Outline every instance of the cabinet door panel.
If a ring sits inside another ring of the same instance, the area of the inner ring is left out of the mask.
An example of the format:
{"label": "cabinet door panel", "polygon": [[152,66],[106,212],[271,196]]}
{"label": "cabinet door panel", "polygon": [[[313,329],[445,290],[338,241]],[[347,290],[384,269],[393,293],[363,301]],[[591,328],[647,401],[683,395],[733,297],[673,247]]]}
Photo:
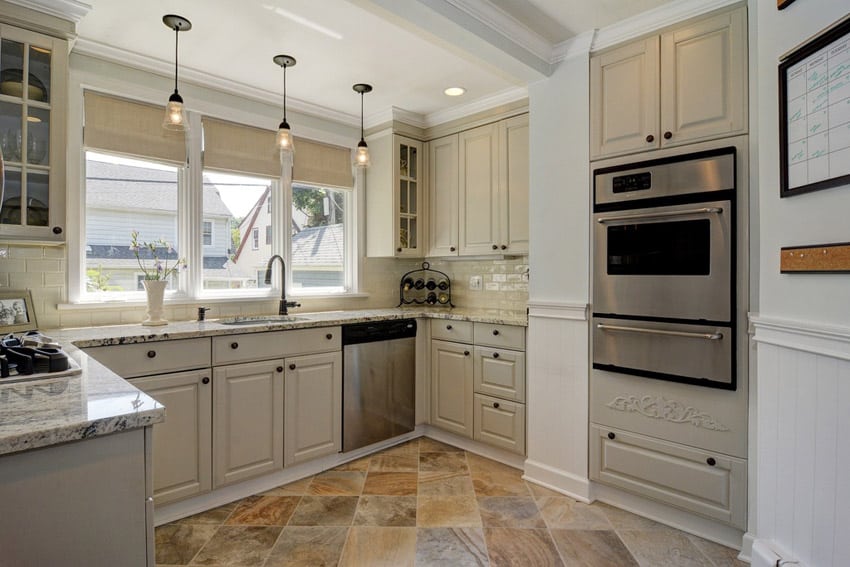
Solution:
{"label": "cabinet door panel", "polygon": [[669,146],[746,131],[746,81],[747,51],[743,10],[737,10],[701,21],[682,29],[663,34],[661,38],[661,115],[662,145]]}
{"label": "cabinet door panel", "polygon": [[216,487],[275,471],[283,468],[283,360],[219,367],[214,369],[214,483]]}
{"label": "cabinet door panel", "polygon": [[342,373],[341,352],[331,353],[290,358],[286,359],[285,390],[285,423],[284,464],[286,466],[341,451]]}
{"label": "cabinet door panel", "polygon": [[478,346],[475,346],[474,375],[474,388],[476,392],[496,396],[500,398],[515,400],[521,402],[525,400],[525,353],[516,351]]}
{"label": "cabinet door panel", "polygon": [[590,129],[591,147],[591,159],[657,148],[659,143],[658,126],[659,98],[658,70],[659,64],[659,38],[656,36],[625,45],[592,58],[590,73],[591,120]]}
{"label": "cabinet door panel", "polygon": [[501,205],[501,228],[500,251],[502,246],[506,246],[505,253],[528,253],[529,228],[529,115],[525,114],[500,122],[500,183]]}
{"label": "cabinet door panel", "polygon": [[487,396],[476,394],[474,402],[475,408],[475,418],[474,439],[520,454],[525,454],[525,405]]}
{"label": "cabinet door panel", "polygon": [[450,256],[458,254],[458,135],[452,135],[429,142],[429,158],[430,204],[429,208],[430,230],[430,256]]}
{"label": "cabinet door panel", "polygon": [[431,369],[432,375],[431,424],[470,438],[473,436],[473,367],[472,346],[434,340],[431,344]]}
{"label": "cabinet door panel", "polygon": [[167,410],[167,420],[153,425],[153,485],[155,504],[160,505],[211,490],[212,386],[208,383],[204,384],[202,379],[210,377],[210,369],[203,371],[186,372],[133,379],[132,384],[163,404]]}
{"label": "cabinet door panel", "polygon": [[499,232],[498,173],[498,124],[490,124],[463,132],[459,136],[459,220],[460,255],[496,254],[493,245],[498,248]]}

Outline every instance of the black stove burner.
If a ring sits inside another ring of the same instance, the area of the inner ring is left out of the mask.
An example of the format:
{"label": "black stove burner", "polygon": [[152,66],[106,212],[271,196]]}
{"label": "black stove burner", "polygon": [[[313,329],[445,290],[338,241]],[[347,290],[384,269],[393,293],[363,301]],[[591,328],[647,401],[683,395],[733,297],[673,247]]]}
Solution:
{"label": "black stove burner", "polygon": [[69,369],[70,365],[68,357],[59,345],[37,331],[28,331],[20,335],[9,334],[0,339],[0,378],[5,378],[15,374],[24,375],[59,372]]}

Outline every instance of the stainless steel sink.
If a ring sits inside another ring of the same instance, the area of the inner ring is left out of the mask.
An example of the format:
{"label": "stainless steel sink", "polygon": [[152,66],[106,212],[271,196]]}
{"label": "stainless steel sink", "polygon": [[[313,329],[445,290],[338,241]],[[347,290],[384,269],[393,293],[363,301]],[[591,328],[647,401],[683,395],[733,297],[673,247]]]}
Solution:
{"label": "stainless steel sink", "polygon": [[256,325],[280,323],[292,322],[304,320],[304,318],[300,317],[285,315],[261,315],[259,316],[252,316],[236,317],[221,319],[218,322],[225,325]]}

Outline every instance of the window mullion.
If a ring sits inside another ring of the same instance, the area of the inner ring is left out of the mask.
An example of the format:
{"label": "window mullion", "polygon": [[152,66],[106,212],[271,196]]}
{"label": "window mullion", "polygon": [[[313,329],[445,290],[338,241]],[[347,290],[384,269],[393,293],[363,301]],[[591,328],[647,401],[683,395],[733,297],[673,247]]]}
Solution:
{"label": "window mullion", "polygon": [[187,166],[180,170],[178,196],[178,236],[180,244],[179,254],[187,260],[187,268],[181,276],[180,290],[190,297],[199,297],[202,289],[203,265],[202,238],[203,202],[202,130],[201,117],[198,113],[190,112],[188,116],[190,128],[186,135],[187,149]]}
{"label": "window mullion", "polygon": [[[272,221],[273,231],[272,250],[273,254],[279,254],[286,260],[287,272],[284,276],[286,280],[286,289],[293,290],[292,267],[292,249],[291,244],[292,224],[292,153],[281,157],[281,173],[280,182],[272,185],[272,208],[273,212]],[[282,282],[276,282],[278,291]]]}

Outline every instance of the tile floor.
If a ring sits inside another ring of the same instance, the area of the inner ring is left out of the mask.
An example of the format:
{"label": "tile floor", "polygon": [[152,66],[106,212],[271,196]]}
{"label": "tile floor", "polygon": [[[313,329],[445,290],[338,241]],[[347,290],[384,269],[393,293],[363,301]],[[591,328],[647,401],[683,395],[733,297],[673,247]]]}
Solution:
{"label": "tile floor", "polygon": [[742,566],[735,551],[601,503],[587,505],[522,480],[520,471],[428,438],[421,438],[302,480],[156,528],[156,560],[158,566],[185,565],[242,566],[358,566],[525,566]]}

